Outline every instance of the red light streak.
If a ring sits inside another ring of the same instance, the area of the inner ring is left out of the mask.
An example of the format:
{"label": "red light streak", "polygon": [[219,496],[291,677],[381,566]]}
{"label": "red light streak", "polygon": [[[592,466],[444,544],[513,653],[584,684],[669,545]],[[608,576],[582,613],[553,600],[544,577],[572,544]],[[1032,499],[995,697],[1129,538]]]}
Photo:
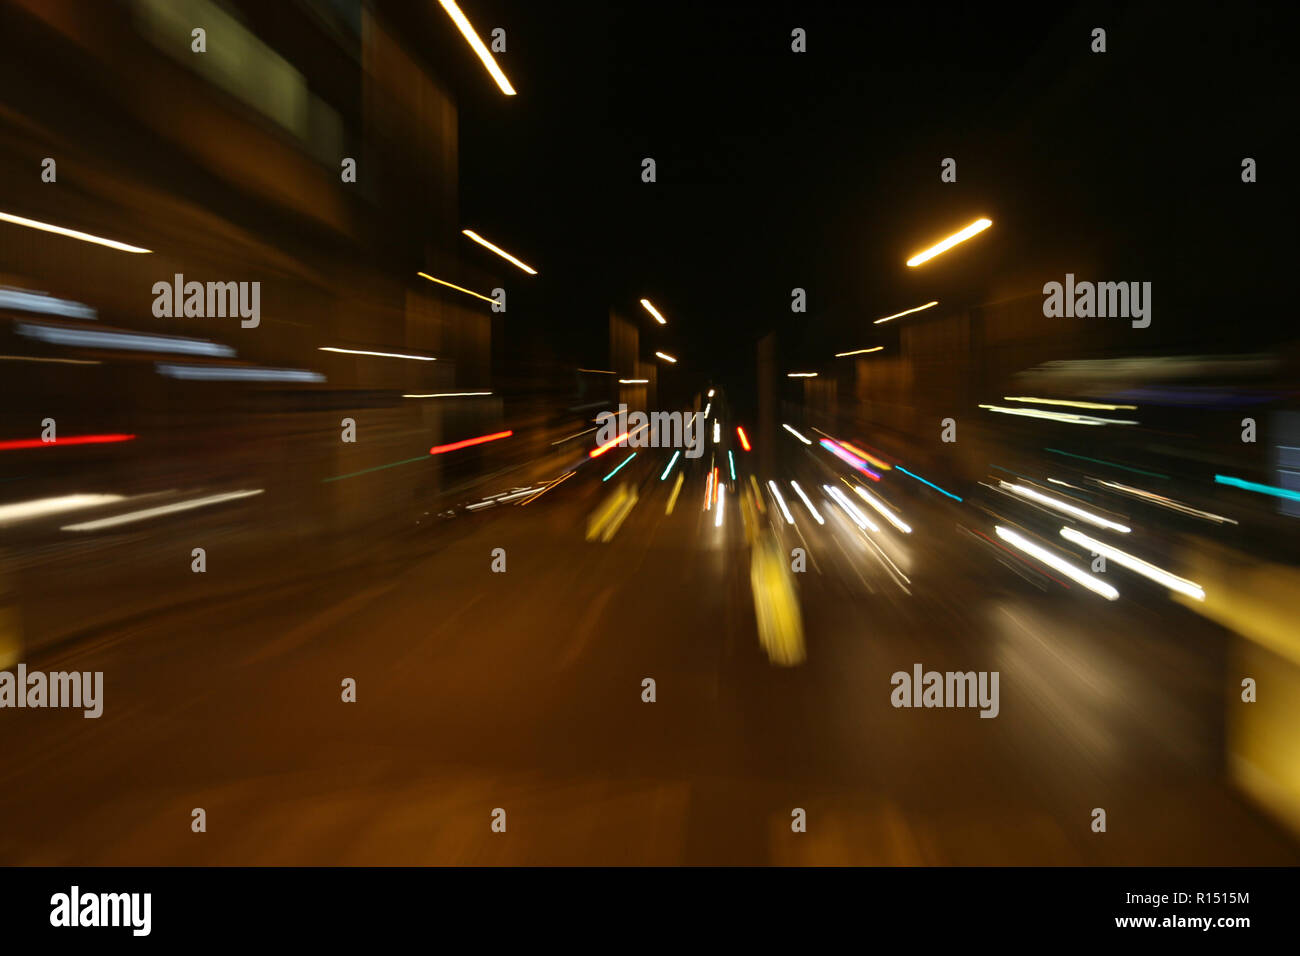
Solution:
{"label": "red light streak", "polygon": [[444,445],[435,446],[431,448],[429,454],[434,455],[445,453],[513,436],[513,430],[507,430],[495,433]]}
{"label": "red light streak", "polygon": [[15,440],[0,442],[0,450],[11,450],[61,445],[106,444],[133,440],[136,436],[132,434],[97,434],[66,437],[48,441],[33,439]]}

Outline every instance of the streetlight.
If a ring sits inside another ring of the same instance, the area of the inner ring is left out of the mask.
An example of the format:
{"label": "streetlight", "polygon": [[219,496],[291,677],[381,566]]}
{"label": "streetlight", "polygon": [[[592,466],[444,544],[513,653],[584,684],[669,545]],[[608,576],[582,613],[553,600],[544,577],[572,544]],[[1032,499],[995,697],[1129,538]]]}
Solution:
{"label": "streetlight", "polygon": [[0,211],[0,221],[35,229],[104,246],[121,251],[132,253],[151,253],[151,250],[64,227],[22,217]]}
{"label": "streetlight", "polygon": [[489,51],[465,15],[454,0],[439,0],[440,4],[450,17],[504,94],[510,96],[517,94]]}
{"label": "streetlight", "polygon": [[[939,304],[937,300],[933,300],[923,305],[902,311],[898,313],[875,320],[873,324],[879,324],[900,317],[927,309]],[[909,265],[913,264],[909,262]]]}
{"label": "streetlight", "polygon": [[944,252],[956,245],[978,234],[992,225],[991,219],[980,218],[956,233],[942,240],[937,244],[910,258],[906,263],[910,267],[915,267]]}
{"label": "streetlight", "polygon": [[454,284],[445,280],[434,277],[423,272],[417,272],[417,275],[435,283],[443,285],[490,303],[495,303],[493,299],[473,291]]}
{"label": "streetlight", "polygon": [[514,264],[530,275],[537,275],[537,271],[520,260],[482,237],[472,230],[462,229],[463,234],[474,241]]}
{"label": "streetlight", "polygon": [[648,299],[641,298],[640,303],[656,320],[660,325],[666,325],[666,320],[654,306],[650,303]]}

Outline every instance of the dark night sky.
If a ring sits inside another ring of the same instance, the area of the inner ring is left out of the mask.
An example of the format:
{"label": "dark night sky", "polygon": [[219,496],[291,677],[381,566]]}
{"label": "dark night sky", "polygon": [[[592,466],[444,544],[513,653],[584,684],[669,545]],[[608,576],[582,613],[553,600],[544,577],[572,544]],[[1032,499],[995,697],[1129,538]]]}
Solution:
{"label": "dark night sky", "polygon": [[[871,319],[930,300],[972,304],[1033,292],[1068,270],[1095,279],[1152,280],[1156,319],[1151,344],[1247,351],[1287,334],[1276,304],[1290,261],[1281,141],[1293,124],[1295,79],[1279,8],[1235,4],[1205,11],[1189,5],[1036,5],[958,9],[837,3],[525,3],[473,0],[463,5],[482,34],[504,25],[510,47],[500,61],[520,95],[503,98],[468,52],[445,68],[460,99],[462,218],[534,264],[543,274],[513,297],[506,342],[572,362],[604,361],[608,307],[644,318],[642,354],[659,347],[683,358],[678,374],[745,379],[757,337],[776,328],[788,364],[824,367],[834,351],[896,341],[897,331],[872,326]],[[993,230],[928,269],[909,270],[906,257],[982,214],[995,220]],[[1242,156],[1259,160],[1261,182],[1249,187],[1239,182]],[[644,294],[671,320],[660,330],[636,305]],[[790,313],[790,288],[808,289],[809,313]],[[1108,29],[1108,53],[1089,52],[1092,27]],[[958,183],[940,183],[940,159],[957,158]],[[807,29],[809,52],[790,52],[790,30]],[[640,182],[640,160],[657,159],[658,183]]]}

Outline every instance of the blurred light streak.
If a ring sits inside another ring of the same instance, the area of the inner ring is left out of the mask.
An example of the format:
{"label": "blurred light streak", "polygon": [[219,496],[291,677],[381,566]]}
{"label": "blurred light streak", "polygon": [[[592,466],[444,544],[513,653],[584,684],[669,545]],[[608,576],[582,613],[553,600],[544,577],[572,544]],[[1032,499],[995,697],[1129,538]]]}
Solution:
{"label": "blurred light streak", "polygon": [[517,491],[512,492],[502,495],[495,496],[495,500],[499,502],[507,502],[515,500],[519,498],[531,495],[539,490],[531,486]]}
{"label": "blurred light streak", "polygon": [[[1049,477],[1046,481],[1056,484],[1075,490],[1082,493],[1085,490],[1077,486],[1059,479]],[[1029,478],[1028,476],[1020,475],[1007,469],[1000,469],[1009,472],[1007,473],[1015,474],[1019,477]],[[995,465],[991,467],[1001,467]]]}
{"label": "blurred light streak", "polygon": [[684,472],[679,472],[668,500],[665,512],[666,515],[671,515],[679,494],[684,482]]}
{"label": "blurred light streak", "polygon": [[715,528],[721,527],[723,523],[725,502],[725,486],[719,486],[718,493],[717,509],[715,515]]}
{"label": "blurred light streak", "polygon": [[793,525],[794,521],[793,517],[780,493],[775,481],[769,480],[768,485],[776,500],[788,524]]}
{"label": "blurred light streak", "polygon": [[264,489],[251,490],[223,493],[156,507],[63,527],[62,531],[94,531],[136,522],[155,517],[186,511],[253,496],[263,493]]}
{"label": "blurred light streak", "polygon": [[103,444],[123,442],[135,439],[135,434],[111,433],[105,433],[58,438],[50,441],[45,441],[41,439],[31,439],[0,441],[0,450],[14,450],[30,448],[70,445]]}
{"label": "blurred light streak", "polygon": [[743,427],[737,426],[737,433],[743,450],[747,452],[751,451],[751,446],[746,433]]}
{"label": "blurred light streak", "polygon": [[1215,483],[1221,484],[1275,497],[1292,500],[1300,500],[1300,492],[1245,480],[1233,477],[1216,474],[1214,479]]}
{"label": "blurred light streak", "polygon": [[401,353],[396,353],[335,347],[319,347],[318,350],[336,353],[384,357],[431,362],[438,360],[432,357]]}
{"label": "blurred light streak", "polygon": [[714,389],[710,389],[707,394],[707,397],[711,399],[713,396],[714,398],[715,391]]}
{"label": "blurred light streak", "polygon": [[880,475],[870,470],[867,466],[866,462],[839,446],[839,444],[829,439],[821,439],[820,445],[857,470],[876,481],[880,481]]}
{"label": "blurred light streak", "polygon": [[898,530],[910,534],[913,529],[895,515],[893,511],[885,502],[873,495],[866,489],[859,485],[853,485],[853,491],[894,526]]}
{"label": "blurred light streak", "polygon": [[512,429],[444,445],[435,446],[430,449],[429,454],[434,455],[441,454],[485,443],[510,437],[514,434]]}
{"label": "blurred light streak", "polygon": [[578,368],[577,371],[586,373],[597,374],[614,375],[618,373],[613,371],[588,369],[584,368]]}
{"label": "blurred light streak", "polygon": [[704,416],[707,420],[711,411],[711,402],[706,404],[706,408],[703,413]]}
{"label": "blurred light streak", "polygon": [[594,458],[599,457],[612,448],[617,446],[631,436],[650,426],[647,424],[625,433],[623,433],[589,452],[589,457]]}
{"label": "blurred light streak", "polygon": [[767,654],[770,662],[779,666],[794,666],[802,662],[806,656],[803,634],[803,624],[797,595],[786,556],[771,535],[765,535],[752,550],[750,579],[760,643]]}
{"label": "blurred light streak", "polygon": [[603,478],[602,477],[602,482],[607,481],[612,477],[633,459],[637,456],[637,452],[633,452]]}
{"label": "blurred light streak", "polygon": [[553,442],[550,444],[555,445],[566,442],[596,430],[596,426],[572,435],[566,437]]}
{"label": "blurred light streak", "polygon": [[847,442],[841,441],[837,443],[854,454],[864,459],[871,464],[882,470],[890,470],[893,466],[871,455],[859,448]]}
{"label": "blurred light streak", "polygon": [[404,398],[416,399],[435,398],[489,396],[493,394],[491,391],[477,391],[475,392],[439,393],[408,393],[401,396]]}
{"label": "blurred light streak", "polygon": [[849,443],[824,432],[819,428],[814,428],[813,431],[830,440],[841,447],[845,447],[859,458],[866,459],[868,463],[873,464],[882,471],[889,471],[893,466],[887,462],[883,462],[874,455],[868,454],[856,445],[850,445]]}
{"label": "blurred light streak", "polygon": [[1135,420],[1122,420],[1070,413],[1049,411],[1040,409],[1023,409],[981,404],[980,408],[1001,414],[1050,420],[1065,423],[1095,426],[1111,424],[1128,425],[1135,425],[1140,423]]}
{"label": "blurred light streak", "polygon": [[920,306],[909,309],[875,320],[872,324],[879,324],[910,314],[928,309],[939,304],[937,299]]}
{"label": "blurred light streak", "polygon": [[[512,501],[519,498],[540,493],[537,488],[529,487],[486,497],[482,502],[467,506],[466,510],[473,511]],[[542,491],[547,490],[542,487]]]}
{"label": "blurred light streak", "polygon": [[[1059,513],[1014,494],[1005,487],[995,485],[980,481],[978,485],[985,487],[1021,505],[1029,507],[1041,513],[1050,520],[1058,520]],[[992,509],[981,505],[980,508],[996,518],[1017,523],[1008,516],[1000,513]]]}
{"label": "blurred light streak", "polygon": [[124,496],[113,494],[73,494],[61,496],[45,498],[0,505],[0,526],[39,518],[68,511],[89,508],[124,500]]}
{"label": "blurred light streak", "polygon": [[713,424],[713,443],[717,443],[720,442],[720,424],[716,419]]}
{"label": "blurred light streak", "polygon": [[673,454],[663,472],[661,475],[661,481],[665,480],[677,461],[681,454],[681,450],[677,450]]}
{"label": "blurred light streak", "polygon": [[1205,601],[1205,592],[1198,584],[1178,576],[1114,547],[1068,527],[1062,527],[1059,533],[1067,539],[1109,559],[1170,589],[1201,601]]}
{"label": "blurred light streak", "polygon": [[586,536],[586,540],[591,541],[598,538],[603,542],[609,542],[639,499],[635,490],[630,489],[627,483],[621,483],[589,517]]}
{"label": "blurred light streak", "polygon": [[1119,592],[1113,587],[1025,538],[1017,532],[997,524],[995,531],[999,537],[1094,592],[1112,601],[1118,598]]}
{"label": "blurred light streak", "polygon": [[907,586],[912,581],[871,537],[864,535],[863,539],[875,552],[881,562],[894,577],[902,590],[910,596],[912,592]]}
{"label": "blurred light streak", "polygon": [[811,501],[796,482],[797,481],[791,480],[790,484],[813,516],[817,521],[819,525],[824,524],[824,520]]}
{"label": "blurred light streak", "polygon": [[896,467],[900,472],[904,473],[952,499],[961,502],[962,498],[943,489],[929,481],[911,472],[900,465]]}
{"label": "blurred light streak", "polygon": [[704,511],[710,510],[712,503],[712,488],[716,473],[716,469],[711,469],[706,480],[706,499]]}
{"label": "blurred light streak", "polygon": [[434,277],[423,272],[417,272],[417,275],[435,283],[443,285],[490,303],[495,301],[493,299],[447,281]]}
{"label": "blurred light streak", "polygon": [[428,455],[423,455],[415,458],[411,458],[387,464],[368,468],[360,471],[323,479],[321,483],[326,483],[357,476],[397,466],[402,464],[428,460]]}
{"label": "blurred light streak", "polygon": [[100,365],[104,363],[99,360],[70,359],[34,356],[16,355],[0,355],[0,361],[20,361],[42,363],[71,364],[78,365]]}
{"label": "blurred light streak", "polygon": [[129,253],[151,253],[151,250],[127,244],[71,229],[21,217],[6,213],[0,211],[0,221],[48,232],[104,246]]}
{"label": "blurred light streak", "polygon": [[[1219,523],[1240,524],[1236,520],[1198,509],[1166,497],[1140,489],[1118,483],[1092,478],[1091,480],[1102,486],[1112,489],[1150,503],[1189,515],[1203,518]],[[1056,482],[1061,484],[1065,482]]]}
{"label": "blurred light streak", "polygon": [[[1067,589],[1071,588],[1070,584],[1048,573],[1032,563],[1024,555],[1014,551],[975,528],[966,528],[959,524],[957,529],[964,530],[986,542],[992,547],[1005,553],[1037,577],[1048,579]],[[1012,571],[1027,580],[1019,568],[1006,564]]]}
{"label": "blurred light streak", "polygon": [[648,299],[640,298],[640,303],[656,320],[660,325],[666,325],[666,320],[654,306],[650,303]]}
{"label": "blurred light streak", "polygon": [[732,481],[736,481],[737,479],[732,451],[729,449],[727,454],[729,463],[731,479]]}
{"label": "blurred light streak", "polygon": [[55,315],[78,319],[93,320],[97,319],[97,312],[94,308],[78,302],[58,298],[46,294],[6,287],[0,289],[0,309],[5,309]]}
{"label": "blurred light streak", "polygon": [[[1095,500],[1094,495],[1087,492],[1087,490],[1058,479],[1049,477],[1045,481],[1052,483],[1071,489],[1076,493],[1073,497],[1080,497],[1090,502]],[[994,465],[990,467],[998,468],[1032,483],[1037,480],[1027,475],[1022,475]],[[986,487],[993,487],[987,484]]]}
{"label": "blurred light streak", "polygon": [[787,377],[794,378],[805,378],[818,377],[819,373],[813,372],[794,372],[790,373],[789,372]]}
{"label": "blurred light streak", "polygon": [[835,357],[847,357],[855,355],[872,353],[883,350],[884,346],[877,346],[869,348],[844,352],[835,354]]}
{"label": "blurred light streak", "polygon": [[548,491],[556,487],[576,474],[576,470],[571,470],[557,478],[545,483],[533,496],[522,502],[522,506],[527,506],[539,498]]}
{"label": "blurred light streak", "polygon": [[619,379],[619,384],[648,384],[649,380],[647,379]]}
{"label": "blurred light streak", "polygon": [[739,512],[745,544],[749,547],[753,546],[760,528],[758,522],[758,512],[755,506],[755,501],[751,496],[748,488],[742,483],[738,483],[734,492],[737,499],[736,507]]}
{"label": "blurred light streak", "polygon": [[15,322],[15,331],[19,335],[51,344],[90,348],[136,351],[170,352],[180,354],[219,357],[232,357],[236,354],[234,348],[209,341],[182,337],[81,329],[22,322]]}
{"label": "blurred light streak", "polygon": [[538,275],[537,271],[519,259],[469,229],[462,229],[463,234],[488,249],[515,265],[530,275]]}
{"label": "blurred light streak", "polygon": [[841,490],[825,483],[823,488],[844,510],[860,529],[879,532],[880,528],[871,521],[845,496]]}
{"label": "blurred light streak", "polygon": [[503,93],[509,96],[515,96],[516,92],[465,15],[453,0],[439,0],[440,4],[448,14]]}
{"label": "blurred light streak", "polygon": [[1123,465],[1072,453],[1049,447],[1044,450],[1065,456],[1087,461],[1156,478],[1169,479],[1168,475],[1143,470]]}
{"label": "blurred light streak", "polygon": [[1087,402],[1083,401],[1065,400],[1031,397],[1016,397],[1004,396],[1004,401],[1009,401],[1075,407],[1096,410],[1135,410],[1139,406],[1133,405],[1121,405]]}
{"label": "blurred light streak", "polygon": [[991,219],[981,218],[929,248],[915,255],[906,261],[906,266],[915,267],[941,254],[956,245],[980,233],[992,225]]}
{"label": "blurred light streak", "polygon": [[812,445],[811,441],[803,436],[793,428],[787,424],[784,423],[782,427],[788,431],[806,445]]}
{"label": "blurred light streak", "polygon": [[156,371],[163,376],[184,380],[225,381],[272,381],[325,382],[325,375],[307,370],[262,368],[254,366],[228,366],[182,365],[167,363],[156,363]]}
{"label": "blurred light streak", "polygon": [[1057,511],[1071,515],[1090,524],[1123,533],[1129,533],[1131,528],[1085,510],[1069,503],[1021,485],[999,480],[1001,486],[1019,496],[1033,500]]}
{"label": "blurred light streak", "polygon": [[661,359],[670,363],[676,364],[678,360],[674,357],[660,351],[656,351],[654,354]]}

